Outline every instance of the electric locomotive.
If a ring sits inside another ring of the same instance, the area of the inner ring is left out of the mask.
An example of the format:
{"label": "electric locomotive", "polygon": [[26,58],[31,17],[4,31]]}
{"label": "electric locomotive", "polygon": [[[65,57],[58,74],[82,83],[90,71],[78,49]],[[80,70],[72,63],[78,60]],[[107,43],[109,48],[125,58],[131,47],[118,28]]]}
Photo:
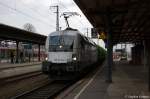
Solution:
{"label": "electric locomotive", "polygon": [[[64,12],[63,15],[65,19],[67,27],[65,30],[58,31],[52,32],[54,33],[49,34],[46,40],[46,52],[47,56],[46,61],[45,60],[42,64],[42,69],[43,73],[48,74],[51,79],[64,80],[70,80],[75,78],[76,77],[77,77],[87,70],[89,68],[91,69],[93,65],[91,65],[97,63],[98,60],[102,60],[105,56],[104,49],[103,49],[95,44],[90,38],[88,38],[80,33],[77,29],[74,29],[70,28],[69,24],[67,19],[71,16],[75,15],[79,15],[75,12]],[[103,54],[104,52],[104,56]],[[102,57],[103,55],[104,57]]]}
{"label": "electric locomotive", "polygon": [[97,62],[97,45],[90,39],[81,34],[78,30],[69,28],[66,29],[61,31],[57,31],[50,34],[49,35],[47,38],[46,43],[46,52],[47,56],[46,61],[43,62],[42,67],[43,72],[49,75],[50,78],[55,79],[69,79],[73,78],[73,76],[80,74],[85,68],[89,68],[89,66]]}

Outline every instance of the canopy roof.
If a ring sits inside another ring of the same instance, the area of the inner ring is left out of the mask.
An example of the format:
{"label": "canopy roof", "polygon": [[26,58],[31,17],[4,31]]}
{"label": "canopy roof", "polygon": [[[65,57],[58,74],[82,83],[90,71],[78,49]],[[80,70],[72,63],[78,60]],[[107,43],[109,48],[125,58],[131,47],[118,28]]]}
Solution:
{"label": "canopy roof", "polygon": [[0,39],[12,40],[19,41],[27,42],[40,44],[43,45],[45,44],[46,36],[44,35],[42,35],[35,33],[24,30],[14,27],[2,24],[0,24]]}
{"label": "canopy roof", "polygon": [[111,28],[111,32],[113,36],[113,44],[119,43],[122,42],[136,42],[148,39],[150,39],[150,0],[74,0],[75,2],[86,16],[91,23],[98,31],[98,33],[103,32],[107,35],[109,29],[110,30]]}

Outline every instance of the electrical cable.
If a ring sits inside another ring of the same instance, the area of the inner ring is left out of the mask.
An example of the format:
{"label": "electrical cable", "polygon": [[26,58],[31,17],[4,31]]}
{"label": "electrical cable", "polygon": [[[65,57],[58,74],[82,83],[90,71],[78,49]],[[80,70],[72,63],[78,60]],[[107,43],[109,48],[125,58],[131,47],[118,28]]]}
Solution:
{"label": "electrical cable", "polygon": [[18,13],[30,18],[38,21],[39,22],[49,25],[55,28],[56,27],[52,25],[48,23],[47,23],[44,21],[40,19],[34,17],[23,12],[14,8],[7,5],[1,2],[0,1],[0,5],[1,5],[12,10],[16,11]]}

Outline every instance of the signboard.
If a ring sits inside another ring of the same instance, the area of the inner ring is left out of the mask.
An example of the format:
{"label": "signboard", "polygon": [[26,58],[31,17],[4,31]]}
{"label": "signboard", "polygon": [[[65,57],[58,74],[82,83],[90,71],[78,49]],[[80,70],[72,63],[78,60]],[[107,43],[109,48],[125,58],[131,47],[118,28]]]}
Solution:
{"label": "signboard", "polygon": [[106,36],[104,32],[101,32],[99,36],[99,39],[104,39],[102,40],[106,39]]}
{"label": "signboard", "polygon": [[30,43],[26,44],[24,44],[24,49],[32,49],[32,44]]}

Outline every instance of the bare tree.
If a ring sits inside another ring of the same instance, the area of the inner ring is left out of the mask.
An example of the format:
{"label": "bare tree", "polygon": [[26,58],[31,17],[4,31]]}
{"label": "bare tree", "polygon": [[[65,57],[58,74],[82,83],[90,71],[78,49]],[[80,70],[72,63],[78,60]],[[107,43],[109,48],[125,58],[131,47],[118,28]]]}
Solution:
{"label": "bare tree", "polygon": [[[32,32],[36,32],[36,31],[35,27],[31,24],[29,23],[25,23],[27,24],[23,24],[25,25],[23,26],[25,30]],[[29,43],[28,46],[28,53],[29,63],[31,61],[31,57],[33,57],[33,52],[32,43]]]}
{"label": "bare tree", "polygon": [[27,24],[23,24],[25,25],[23,26],[25,30],[32,32],[36,32],[36,31],[35,27],[31,24],[29,23],[25,23]]}

